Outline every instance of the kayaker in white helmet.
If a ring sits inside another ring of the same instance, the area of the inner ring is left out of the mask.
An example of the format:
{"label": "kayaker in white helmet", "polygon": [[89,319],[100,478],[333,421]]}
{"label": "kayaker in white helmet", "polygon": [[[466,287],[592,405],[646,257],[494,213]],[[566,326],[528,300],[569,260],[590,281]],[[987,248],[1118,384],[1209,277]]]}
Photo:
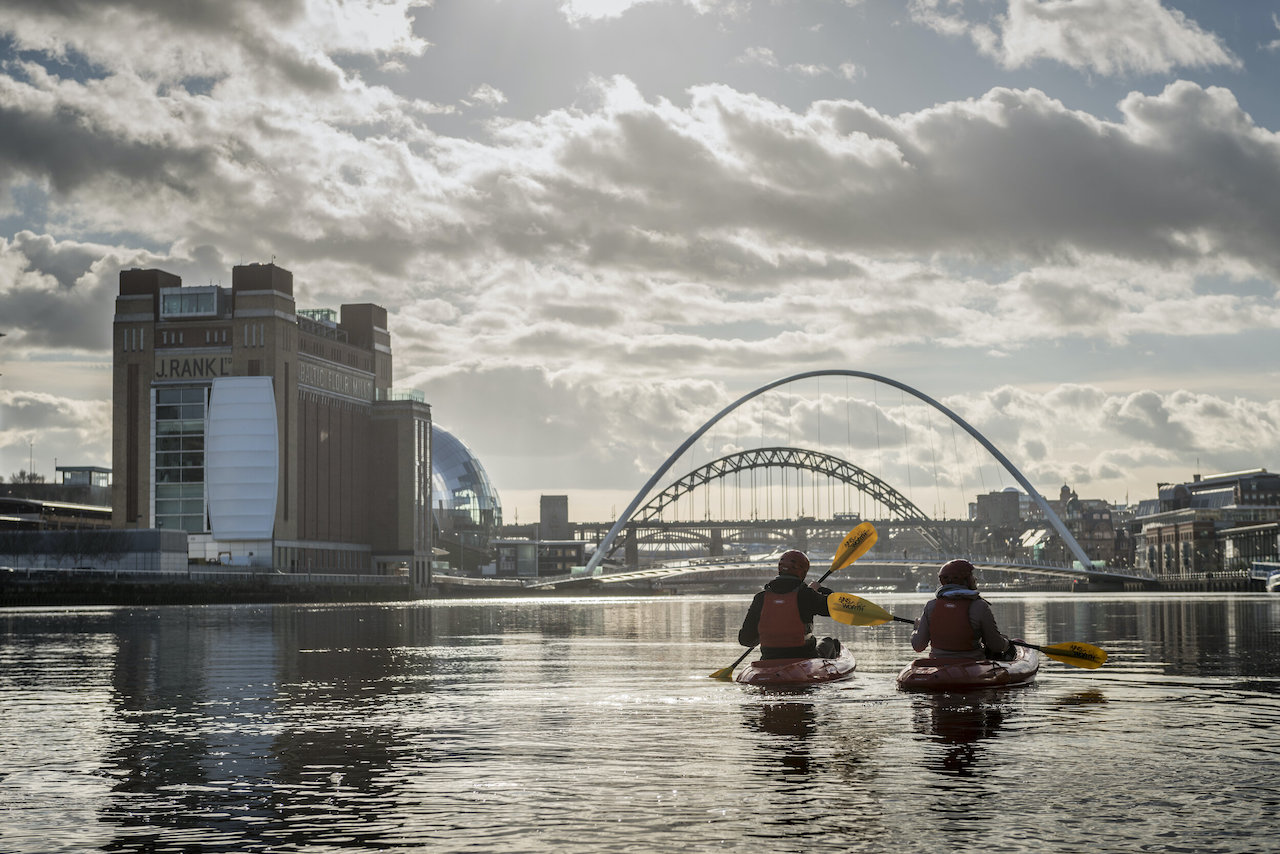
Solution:
{"label": "kayaker in white helmet", "polygon": [[833,591],[815,583],[803,584],[810,564],[806,555],[800,550],[789,550],[779,557],[777,576],[755,595],[740,630],[738,638],[741,645],[749,647],[761,645],[761,659],[803,658],[836,658],[840,652],[840,641],[834,637],[815,638],[812,629],[814,616],[830,616],[826,599]]}
{"label": "kayaker in white helmet", "polygon": [[927,603],[920,618],[916,621],[911,641],[913,647],[918,653],[931,646],[931,657],[1003,660],[1008,661],[1016,657],[1016,646],[1000,632],[990,605],[978,594],[972,563],[963,559],[955,559],[944,564],[939,571],[939,585],[934,598]]}

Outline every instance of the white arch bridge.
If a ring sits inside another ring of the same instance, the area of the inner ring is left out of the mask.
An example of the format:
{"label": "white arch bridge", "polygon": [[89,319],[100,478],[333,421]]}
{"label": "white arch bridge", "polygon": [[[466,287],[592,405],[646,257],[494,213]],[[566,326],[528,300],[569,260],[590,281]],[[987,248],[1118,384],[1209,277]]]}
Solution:
{"label": "white arch bridge", "polygon": [[[1071,565],[1048,565],[974,559],[975,565],[989,569],[1059,575],[1109,582],[1150,580],[1127,570],[1096,565],[1042,495],[998,448],[951,409],[916,389],[885,376],[856,370],[828,369],[795,374],[761,386],[728,405],[688,437],[651,476],[602,539],[582,572],[567,577],[531,579],[524,584],[530,587],[579,583],[604,584],[695,573],[726,572],[761,564],[738,557],[713,554],[706,559],[671,561],[635,569],[635,554],[647,530],[674,527],[661,521],[665,511],[702,486],[742,473],[774,468],[804,471],[849,485],[873,499],[885,515],[884,524],[911,527],[941,555],[969,556],[955,525],[932,519],[897,489],[859,466],[831,454],[803,448],[774,446],[729,454],[686,473],[654,495],[654,489],[676,462],[717,423],[752,399],[779,387],[811,378],[832,377],[857,378],[892,387],[932,407],[978,442],[1037,504],[1043,516],[1074,559]],[[875,548],[861,562],[887,565],[922,562],[919,558],[896,558],[889,555],[877,556]],[[628,567],[615,566],[609,560],[623,543],[631,551]],[[684,524],[693,537],[701,525],[692,522]],[[783,530],[800,522],[783,522],[778,523]],[[818,520],[804,519],[804,523],[814,525]],[[816,567],[821,553],[814,552]],[[836,529],[842,520],[832,520]]]}

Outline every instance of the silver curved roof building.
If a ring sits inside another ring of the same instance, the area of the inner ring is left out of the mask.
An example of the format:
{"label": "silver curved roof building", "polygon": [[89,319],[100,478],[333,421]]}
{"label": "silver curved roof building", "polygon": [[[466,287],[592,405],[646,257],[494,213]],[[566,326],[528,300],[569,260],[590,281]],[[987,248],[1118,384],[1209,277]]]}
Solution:
{"label": "silver curved roof building", "polygon": [[431,468],[433,509],[438,517],[447,517],[456,524],[495,527],[502,525],[501,503],[497,492],[480,462],[466,445],[450,433],[433,423],[432,428]]}

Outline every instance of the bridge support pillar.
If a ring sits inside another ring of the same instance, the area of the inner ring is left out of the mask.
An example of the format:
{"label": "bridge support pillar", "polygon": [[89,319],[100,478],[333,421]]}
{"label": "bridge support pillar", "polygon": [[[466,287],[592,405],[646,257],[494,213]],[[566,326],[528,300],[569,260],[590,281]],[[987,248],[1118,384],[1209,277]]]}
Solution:
{"label": "bridge support pillar", "polygon": [[805,524],[798,524],[793,529],[793,541],[789,548],[793,548],[807,553],[809,548],[809,527]]}
{"label": "bridge support pillar", "polygon": [[639,563],[639,557],[638,538],[636,528],[634,524],[628,524],[626,528],[626,534],[624,550],[624,560],[626,565],[632,568],[638,567]]}
{"label": "bridge support pillar", "polygon": [[709,556],[714,557],[719,557],[724,555],[723,533],[719,527],[713,527],[710,533],[709,552]]}

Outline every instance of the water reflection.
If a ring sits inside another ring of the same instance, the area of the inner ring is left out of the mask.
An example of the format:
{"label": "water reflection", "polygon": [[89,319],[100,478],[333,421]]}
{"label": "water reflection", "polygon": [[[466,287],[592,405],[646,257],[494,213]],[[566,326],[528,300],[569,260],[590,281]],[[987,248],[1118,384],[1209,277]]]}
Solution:
{"label": "water reflection", "polygon": [[[361,714],[364,698],[387,694],[431,670],[424,658],[410,660],[394,651],[430,638],[430,620],[416,620],[387,610],[241,608],[237,609],[155,609],[117,623],[118,646],[112,676],[111,731],[115,734],[103,758],[112,794],[101,807],[100,821],[119,830],[105,850],[134,850],[158,839],[199,841],[204,851],[239,851],[250,842],[270,847],[319,841],[337,832],[373,845],[388,830],[375,805],[378,793],[405,744],[401,733]],[[141,801],[140,793],[160,794]]]}
{"label": "water reflection", "polygon": [[1105,705],[1108,701],[1104,692],[1099,689],[1088,689],[1067,694],[1054,700],[1055,705],[1069,709],[1073,707],[1088,707]]}
{"label": "water reflection", "polygon": [[972,777],[979,773],[985,758],[985,747],[982,742],[994,738],[1006,721],[1006,711],[999,703],[999,691],[978,691],[961,694],[943,694],[915,697],[912,716],[916,731],[928,737],[930,741],[942,747],[940,752],[932,753],[926,762],[927,766],[941,774],[962,777]]}
{"label": "water reflection", "polygon": [[807,777],[812,771],[812,752],[808,743],[816,729],[816,716],[813,704],[809,702],[765,702],[757,706],[747,708],[747,721],[749,729],[774,737],[757,742],[762,758],[760,765],[779,765],[782,775]]}
{"label": "water reflection", "polygon": [[1078,639],[1102,645],[1112,656],[1106,666],[1109,671],[1136,663],[1150,663],[1167,675],[1202,675],[1280,674],[1280,596],[1252,595],[1185,595],[1158,596],[1122,595],[1111,597],[1050,599],[1045,606],[1046,636],[1056,641]]}
{"label": "water reflection", "polygon": [[[1155,850],[1178,838],[1187,850],[1235,854],[1262,850],[1258,829],[1274,811],[1280,676],[1280,597],[1118,596],[996,602],[1003,627],[1037,642],[1089,641],[1113,653],[1105,667],[1091,671],[1047,661],[1032,688],[972,695],[907,695],[894,688],[910,627],[850,628],[842,638],[859,653],[858,675],[846,685],[774,695],[705,678],[728,660],[744,603],[729,597],[421,603],[380,606],[102,609],[0,613],[0,849],[17,854],[92,851],[479,851],[578,852],[645,850],[953,849],[958,837],[1008,851]],[[1089,810],[1062,810],[1065,781],[1088,781]]]}

